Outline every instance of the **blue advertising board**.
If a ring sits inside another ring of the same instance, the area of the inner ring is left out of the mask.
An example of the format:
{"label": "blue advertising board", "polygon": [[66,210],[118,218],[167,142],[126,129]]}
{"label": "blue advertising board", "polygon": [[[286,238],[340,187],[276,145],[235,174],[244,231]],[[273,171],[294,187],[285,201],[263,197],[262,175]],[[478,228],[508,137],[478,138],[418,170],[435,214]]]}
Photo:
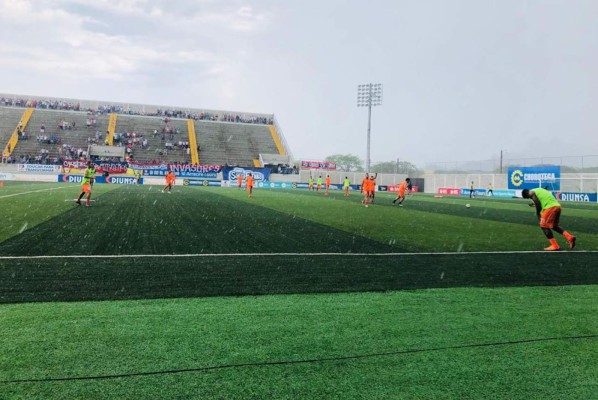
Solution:
{"label": "blue advertising board", "polygon": [[254,179],[256,185],[261,181],[268,181],[271,169],[267,168],[254,168],[232,167],[223,167],[222,171],[224,180],[236,181],[238,176],[242,175],[244,179],[250,172]]}
{"label": "blue advertising board", "polygon": [[[101,175],[102,176],[96,176],[93,183],[106,184],[117,184],[126,185],[143,184],[143,178],[140,178],[139,183],[137,183],[135,178],[130,176],[110,176],[106,177]],[[60,174],[58,177],[58,182],[77,183],[83,183],[83,176],[81,175]]]}
{"label": "blue advertising board", "polygon": [[547,187],[551,190],[560,191],[560,166],[545,166],[541,167],[508,167],[508,189],[531,189],[539,187]]}
{"label": "blue advertising board", "polygon": [[222,186],[222,181],[218,180],[207,180],[187,179],[183,179],[183,185],[186,186],[205,186],[203,187],[211,186],[215,186],[219,187]]}
{"label": "blue advertising board", "polygon": [[[506,198],[510,198],[517,197],[517,192],[514,190],[493,190],[493,195],[489,195],[487,190],[483,189],[474,189],[473,195],[476,197],[487,197]],[[460,188],[460,196],[469,196],[470,192],[470,188]]]}
{"label": "blue advertising board", "polygon": [[581,202],[594,202],[594,203],[598,202],[598,193],[585,193],[563,192],[553,192],[553,194],[558,201]]}

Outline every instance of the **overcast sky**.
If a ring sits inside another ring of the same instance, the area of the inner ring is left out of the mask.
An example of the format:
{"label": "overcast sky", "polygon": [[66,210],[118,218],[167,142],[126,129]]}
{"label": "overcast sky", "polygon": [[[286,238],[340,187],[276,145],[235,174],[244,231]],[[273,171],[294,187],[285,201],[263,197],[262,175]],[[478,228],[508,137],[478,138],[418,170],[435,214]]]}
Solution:
{"label": "overcast sky", "polygon": [[296,159],[320,159],[333,154],[353,154],[366,159],[367,108],[357,108],[357,84],[383,83],[383,104],[372,109],[371,162],[407,160],[421,168],[432,162],[497,159],[502,149],[506,157],[598,155],[598,0],[408,0],[369,1],[303,0],[0,0],[0,92],[67,98],[74,98],[275,114]]}

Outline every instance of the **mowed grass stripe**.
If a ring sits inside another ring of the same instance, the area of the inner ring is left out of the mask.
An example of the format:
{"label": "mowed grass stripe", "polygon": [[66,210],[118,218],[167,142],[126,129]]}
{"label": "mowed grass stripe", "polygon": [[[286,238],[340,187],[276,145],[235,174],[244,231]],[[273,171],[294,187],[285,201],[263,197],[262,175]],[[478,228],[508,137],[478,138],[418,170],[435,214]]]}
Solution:
{"label": "mowed grass stripe", "polygon": [[0,260],[0,302],[7,303],[52,301],[111,300],[243,295],[379,291],[432,288],[473,287],[495,287],[598,284],[598,270],[595,266],[596,253],[564,252],[560,253],[490,254],[433,254],[406,257],[398,256],[294,256],[282,257],[265,255],[249,257],[228,256],[212,257],[71,259],[36,259]]}
{"label": "mowed grass stripe", "polygon": [[131,186],[121,186],[98,197],[93,207],[76,206],[71,203],[69,210],[0,244],[0,255],[114,254],[210,253],[279,252],[389,252],[392,247],[363,236],[358,232],[352,233],[309,221],[297,216],[271,210],[255,204],[248,204],[206,191],[200,191],[178,186],[172,194],[161,193],[157,187]]}

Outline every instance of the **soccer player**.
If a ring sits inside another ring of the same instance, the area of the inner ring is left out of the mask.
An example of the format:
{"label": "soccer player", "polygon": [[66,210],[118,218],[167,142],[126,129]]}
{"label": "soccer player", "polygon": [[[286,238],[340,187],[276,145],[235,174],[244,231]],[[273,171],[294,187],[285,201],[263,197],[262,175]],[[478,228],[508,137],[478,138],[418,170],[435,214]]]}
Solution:
{"label": "soccer player", "polygon": [[487,195],[489,196],[493,196],[493,187],[492,183],[489,183],[488,186],[487,191]]}
{"label": "soccer player", "polygon": [[253,177],[251,173],[249,173],[246,178],[246,188],[248,192],[248,197],[251,198],[252,196],[252,191],[254,183],[254,181]]}
{"label": "soccer player", "polygon": [[243,175],[241,174],[240,173],[237,177],[238,189],[240,190],[242,189]]}
{"label": "soccer player", "polygon": [[317,182],[316,191],[319,191],[322,187],[323,179],[322,181],[322,177],[321,175],[317,178]]}
{"label": "soccer player", "polygon": [[535,207],[540,227],[551,244],[543,250],[550,251],[557,251],[561,249],[553,235],[552,230],[562,235],[568,240],[570,250],[574,248],[576,243],[576,237],[564,230],[560,226],[560,222],[561,206],[556,199],[548,190],[541,188],[536,188],[531,190],[525,189],[522,192],[522,197],[526,199],[531,199],[533,203],[529,207]]}
{"label": "soccer player", "polygon": [[375,193],[376,183],[377,173],[375,173],[374,177],[372,177],[370,176],[371,183],[370,184],[370,203],[374,203]]}
{"label": "soccer player", "polygon": [[174,173],[169,168],[165,177],[166,184],[164,188],[163,187],[162,192],[163,194],[167,188],[170,195],[173,186],[174,186],[176,181],[176,177]]}
{"label": "soccer player", "polygon": [[395,205],[396,201],[399,200],[399,204],[398,202],[399,207],[402,207],[402,203],[403,203],[405,199],[405,195],[406,191],[410,190],[412,186],[411,187],[411,183],[410,178],[406,178],[398,187],[397,196],[393,201],[393,205]]}
{"label": "soccer player", "polygon": [[343,186],[346,198],[347,197],[349,197],[350,181],[347,176],[346,176],[344,180]]}
{"label": "soccer player", "polygon": [[472,181],[470,185],[470,190],[469,197],[472,198],[473,198],[474,192],[474,182]]}
{"label": "soccer player", "polygon": [[88,161],[86,170],[84,174],[82,185],[82,191],[79,196],[76,202],[77,205],[81,205],[81,200],[84,195],[87,194],[86,201],[86,207],[91,207],[91,200],[92,188],[95,177],[95,166],[92,161]]}
{"label": "soccer player", "polygon": [[329,192],[330,185],[331,183],[331,179],[329,174],[328,174],[325,180],[325,196],[328,196]]}
{"label": "soccer player", "polygon": [[368,207],[368,204],[371,200],[371,191],[373,190],[372,183],[373,182],[369,177],[365,179],[362,182],[362,191],[364,195],[364,198],[362,202],[365,206],[366,207]]}
{"label": "soccer player", "polygon": [[135,183],[138,184],[139,184],[140,180],[141,174],[139,170],[135,170],[134,175],[135,179]]}
{"label": "soccer player", "polygon": [[308,190],[314,190],[314,181],[312,176],[310,172],[310,176],[308,180]]}
{"label": "soccer player", "polygon": [[363,194],[364,190],[364,187],[369,185],[368,184],[367,182],[369,179],[369,175],[366,173],[364,178],[362,179],[361,186],[361,191]]}

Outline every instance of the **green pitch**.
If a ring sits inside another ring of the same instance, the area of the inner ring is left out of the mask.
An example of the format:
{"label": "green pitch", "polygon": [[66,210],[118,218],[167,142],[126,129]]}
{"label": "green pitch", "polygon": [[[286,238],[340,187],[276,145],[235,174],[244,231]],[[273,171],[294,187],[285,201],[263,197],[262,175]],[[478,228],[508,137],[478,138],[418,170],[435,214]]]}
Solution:
{"label": "green pitch", "polygon": [[0,193],[0,329],[0,398],[543,398],[591,398],[598,390],[596,354],[598,327],[594,304],[598,294],[598,207],[593,204],[564,204],[562,225],[578,236],[578,247],[555,254],[538,251],[547,245],[532,211],[523,200],[436,198],[420,194],[409,197],[402,208],[391,206],[392,195],[378,193],[375,204],[365,209],[357,192],[347,199],[339,192],[321,193],[256,189],[253,198],[234,188],[175,187],[173,194],[162,194],[159,187],[95,185],[93,207],[75,206],[79,185],[6,182]]}

